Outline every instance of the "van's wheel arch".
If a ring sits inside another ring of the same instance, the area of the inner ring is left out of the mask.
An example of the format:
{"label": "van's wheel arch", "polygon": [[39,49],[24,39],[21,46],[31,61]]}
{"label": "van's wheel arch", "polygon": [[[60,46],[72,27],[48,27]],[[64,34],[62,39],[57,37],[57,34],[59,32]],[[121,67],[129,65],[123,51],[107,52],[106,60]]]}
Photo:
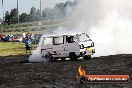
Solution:
{"label": "van's wheel arch", "polygon": [[77,54],[76,56],[75,52],[70,52],[69,54],[70,60],[75,61],[77,60]]}

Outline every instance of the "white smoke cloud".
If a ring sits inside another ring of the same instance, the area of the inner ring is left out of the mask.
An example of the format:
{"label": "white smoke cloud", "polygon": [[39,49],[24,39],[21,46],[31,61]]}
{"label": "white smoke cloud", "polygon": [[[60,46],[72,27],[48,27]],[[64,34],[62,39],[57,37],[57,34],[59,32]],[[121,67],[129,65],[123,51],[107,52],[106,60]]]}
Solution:
{"label": "white smoke cloud", "polygon": [[[41,51],[41,45],[43,40],[43,36],[46,36],[44,35],[43,35],[40,40],[39,43],[38,47],[37,48],[37,49],[32,51],[32,54],[29,58],[29,62],[45,62],[48,61],[44,58],[42,58]],[[45,52],[45,54],[46,54],[46,53]]]}
{"label": "white smoke cloud", "polygon": [[[83,22],[83,29],[79,28],[81,29],[78,30],[87,31],[95,42],[96,53],[95,56],[101,56],[117,54],[130,54],[132,53],[132,49],[130,48],[132,44],[132,22],[131,18],[132,12],[131,0],[81,0],[73,16],[77,21],[74,22]],[[79,20],[77,19],[78,17],[79,19]]]}
{"label": "white smoke cloud", "polygon": [[[71,32],[75,33],[82,32],[87,32],[91,37],[95,43],[95,47],[96,51],[95,56],[102,56],[118,54],[131,54],[132,52],[131,46],[132,44],[132,7],[131,5],[132,1],[130,0],[80,0],[78,5],[72,15],[72,16],[67,19],[66,28],[62,29],[62,27],[61,26],[62,31],[61,31],[62,33],[67,31],[67,33],[71,33]],[[57,31],[61,29],[59,27],[59,29]]]}

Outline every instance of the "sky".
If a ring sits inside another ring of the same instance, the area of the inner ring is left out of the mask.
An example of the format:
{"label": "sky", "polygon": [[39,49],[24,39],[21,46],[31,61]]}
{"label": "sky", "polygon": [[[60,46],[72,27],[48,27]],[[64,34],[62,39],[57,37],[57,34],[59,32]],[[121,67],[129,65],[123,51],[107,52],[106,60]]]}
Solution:
{"label": "sky", "polygon": [[[29,13],[32,6],[33,6],[39,9],[40,7],[40,0],[19,0],[19,13],[23,13],[24,12]],[[4,8],[4,11],[9,11],[10,13],[10,10],[17,7],[17,0],[3,0],[4,2],[4,7],[3,9],[2,7],[2,0],[0,0],[0,18],[4,17],[3,16],[3,10]],[[42,8],[51,7],[51,8],[55,6],[56,3],[64,3],[69,0],[42,0]],[[68,1],[72,1],[74,0],[70,0]]]}

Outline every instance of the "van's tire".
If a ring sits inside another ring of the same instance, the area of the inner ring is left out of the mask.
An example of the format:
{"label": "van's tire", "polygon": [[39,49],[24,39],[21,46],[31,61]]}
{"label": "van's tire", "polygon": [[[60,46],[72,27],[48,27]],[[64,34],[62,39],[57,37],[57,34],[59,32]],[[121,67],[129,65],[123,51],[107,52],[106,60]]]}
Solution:
{"label": "van's tire", "polygon": [[83,56],[84,61],[85,60],[87,60],[91,59],[91,55],[87,55]]}
{"label": "van's tire", "polygon": [[70,60],[72,61],[76,61],[77,59],[77,55],[76,54],[72,52],[73,53],[69,53]]}
{"label": "van's tire", "polygon": [[61,61],[65,61],[67,59],[65,58],[61,58],[60,57]]}
{"label": "van's tire", "polygon": [[50,54],[45,55],[46,60],[49,62],[55,61],[54,60],[54,59],[52,55],[53,54],[48,53]]}

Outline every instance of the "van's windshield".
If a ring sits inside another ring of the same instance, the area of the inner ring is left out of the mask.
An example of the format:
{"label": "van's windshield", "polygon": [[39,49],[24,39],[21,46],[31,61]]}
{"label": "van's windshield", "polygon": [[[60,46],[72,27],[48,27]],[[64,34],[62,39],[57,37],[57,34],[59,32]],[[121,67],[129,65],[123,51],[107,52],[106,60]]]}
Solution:
{"label": "van's windshield", "polygon": [[86,34],[80,34],[78,37],[80,42],[84,42],[89,41],[91,40],[89,36]]}

